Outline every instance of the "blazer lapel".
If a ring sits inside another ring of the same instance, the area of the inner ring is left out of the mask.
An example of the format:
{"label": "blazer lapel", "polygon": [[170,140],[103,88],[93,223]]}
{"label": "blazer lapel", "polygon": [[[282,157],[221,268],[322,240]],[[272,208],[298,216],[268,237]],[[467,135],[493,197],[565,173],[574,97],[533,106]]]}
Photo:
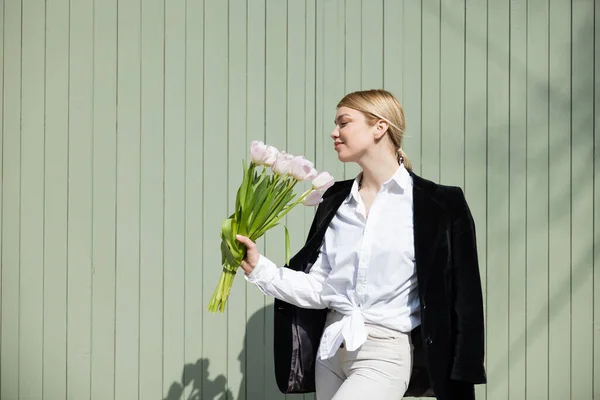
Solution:
{"label": "blazer lapel", "polygon": [[321,207],[324,210],[319,218],[316,232],[320,232],[322,229],[327,227],[344,200],[350,192],[352,186],[353,180],[341,181],[339,187],[335,192],[333,192],[325,198],[323,200]]}
{"label": "blazer lapel", "polygon": [[432,183],[427,181],[411,172],[413,180],[413,226],[414,236],[415,258],[417,273],[418,284],[424,289],[434,266],[433,262],[439,242],[441,232],[439,226],[444,219],[444,210],[435,199],[435,187]]}
{"label": "blazer lapel", "polygon": [[[310,267],[311,257],[321,244],[327,228],[341,204],[350,192],[353,180],[347,180],[338,183],[327,192],[315,216],[316,220],[316,228],[305,244],[295,257],[302,262],[297,266],[292,269],[305,269],[305,273]],[[290,260],[290,267],[293,261]]]}

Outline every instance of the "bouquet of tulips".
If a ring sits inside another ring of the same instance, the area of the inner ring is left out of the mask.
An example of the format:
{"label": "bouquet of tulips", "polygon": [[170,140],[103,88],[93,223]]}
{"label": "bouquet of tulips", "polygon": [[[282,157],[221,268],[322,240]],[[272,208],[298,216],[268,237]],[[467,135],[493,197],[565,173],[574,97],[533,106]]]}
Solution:
{"label": "bouquet of tulips", "polygon": [[[252,141],[250,149],[251,161],[249,167],[243,162],[244,173],[242,182],[237,193],[234,213],[223,221],[221,229],[221,252],[222,272],[207,309],[212,312],[223,312],[238,268],[245,256],[246,247],[235,239],[238,233],[255,241],[276,225],[292,208],[301,203],[307,206],[316,206],[321,202],[324,191],[334,183],[333,177],[327,172],[318,172],[310,161],[301,156],[294,156],[258,141]],[[293,191],[298,182],[312,180],[311,188],[298,195]],[[286,262],[289,262],[289,233],[285,225]]]}

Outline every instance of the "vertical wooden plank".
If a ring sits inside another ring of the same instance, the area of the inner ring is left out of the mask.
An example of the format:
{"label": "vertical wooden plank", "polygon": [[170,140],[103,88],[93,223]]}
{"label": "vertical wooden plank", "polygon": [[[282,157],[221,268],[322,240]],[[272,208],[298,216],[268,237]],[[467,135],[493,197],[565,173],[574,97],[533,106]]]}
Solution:
{"label": "vertical wooden plank", "polygon": [[509,134],[508,130],[509,110],[509,4],[500,2],[490,2],[488,6],[488,68],[487,83],[488,87],[487,100],[488,169],[487,176],[487,221],[488,241],[487,258],[488,280],[495,283],[489,286],[487,292],[487,307],[494,312],[488,313],[487,324],[487,343],[488,365],[490,370],[487,391],[487,399],[503,399],[508,397],[508,335],[508,316],[509,290],[508,259],[509,203],[508,199],[509,181],[509,165],[506,161],[509,157]]}
{"label": "vertical wooden plank", "polygon": [[[392,93],[403,106],[403,97],[404,51],[404,42],[403,21],[404,17],[403,2],[391,0],[384,0],[383,7],[383,87]],[[406,138],[401,146],[405,149]]]}
{"label": "vertical wooden plank", "polygon": [[21,173],[21,129],[20,125],[21,115],[21,2],[13,1],[5,4],[4,51],[4,74],[12,78],[6,81],[3,90],[3,143],[2,188],[3,192],[2,211],[2,302],[1,369],[1,377],[0,398],[19,398],[19,356],[20,262],[20,212],[21,191],[20,187]]}
{"label": "vertical wooden plank", "polygon": [[548,398],[548,289],[548,165],[549,161],[548,152],[548,5],[541,2],[528,2],[527,53],[527,213],[527,334],[526,398]]}
{"label": "vertical wooden plank", "polygon": [[[305,102],[304,106],[305,116],[305,148],[306,156],[316,163],[317,159],[316,154],[316,58],[316,7],[315,0],[305,0],[305,56],[304,60],[305,66],[305,86],[304,90],[305,96]],[[314,214],[314,210],[306,209],[305,216],[306,232],[312,221]]]}
{"label": "vertical wooden plank", "polygon": [[384,0],[383,9],[383,37],[382,41],[383,49],[383,86],[386,90],[391,91],[400,102],[402,102],[403,91],[404,53],[404,48],[403,21],[404,16],[403,9],[403,3],[392,0]]}
{"label": "vertical wooden plank", "polygon": [[[2,202],[3,194],[2,184],[0,182],[0,380],[2,376],[2,358],[1,354],[2,342],[2,295],[1,291],[2,285],[2,236],[3,226],[2,222],[3,220],[2,216],[3,212]],[[4,90],[4,41],[5,35],[4,28],[5,30],[4,11],[4,1],[0,1],[0,21],[1,25],[0,30],[0,87],[3,94]],[[0,121],[0,170],[3,166],[3,138],[4,136],[3,123]],[[4,99],[2,95],[0,95],[0,119],[4,120],[3,112],[4,110]],[[3,176],[1,170],[0,172],[0,180]],[[0,396],[1,394],[1,388],[0,390]]]}
{"label": "vertical wooden plank", "polygon": [[384,66],[383,62],[384,56],[384,23],[383,6],[384,0],[362,0],[362,16],[361,33],[362,49],[361,54],[362,66],[361,70],[362,74],[362,89],[377,89],[383,87],[383,72]]}
{"label": "vertical wooden plank", "polygon": [[[247,62],[247,131],[249,135],[246,144],[253,140],[265,140],[265,90],[266,68],[265,64],[266,44],[266,7],[265,0],[259,0],[248,3],[247,41],[248,45]],[[265,391],[266,374],[272,372],[265,367],[274,361],[265,359],[265,347],[270,344],[265,342],[266,328],[265,297],[255,286],[247,289],[246,300],[246,321],[244,355],[240,356],[244,360],[243,373],[246,379],[245,395],[248,400],[256,398],[267,398]],[[264,240],[260,239],[257,244],[261,252],[264,252]],[[249,160],[247,152],[245,159]]]}
{"label": "vertical wooden plank", "polygon": [[[287,53],[286,49],[288,36],[287,21],[287,4],[279,0],[266,0],[266,49],[265,114],[266,142],[278,148],[289,152],[286,133],[287,123]],[[273,298],[269,296],[264,303],[268,306],[265,313],[266,320],[265,347],[266,374],[265,379],[265,398],[274,399],[285,398],[276,387],[273,357]],[[281,231],[271,231],[265,235],[265,255],[278,265],[282,266],[285,262],[285,242]]]}
{"label": "vertical wooden plank", "polygon": [[282,150],[287,150],[286,132],[287,110],[287,93],[285,93],[287,74],[287,54],[286,50],[288,33],[287,26],[287,5],[281,1],[267,0],[266,5],[266,99],[266,139],[268,143]]}
{"label": "vertical wooden plank", "polygon": [[[165,89],[164,71],[165,5],[164,0],[145,1],[141,9],[141,95],[140,146],[140,264],[139,293],[140,303],[139,326],[139,399],[156,397],[163,392],[163,388],[171,384],[169,380],[163,381],[163,357],[172,355],[165,352],[163,346],[164,330],[172,328],[167,325],[163,325],[165,313],[164,302],[164,285],[163,276],[170,274],[172,270],[164,271],[164,207],[165,203],[164,182],[165,161],[164,157],[165,121],[164,117]],[[167,376],[175,378],[176,384],[180,385],[182,365],[178,365],[172,371],[168,371]]]}
{"label": "vertical wooden plank", "polygon": [[[306,70],[305,57],[306,41],[305,6],[304,1],[296,2],[288,0],[288,23],[287,64],[286,101],[287,105],[286,138],[289,150],[292,154],[301,155],[314,162],[313,158],[306,154],[305,137],[309,131],[306,126],[305,93],[305,84]],[[294,254],[303,246],[307,232],[304,226],[304,209],[299,205],[287,215],[286,222],[290,235],[290,257]],[[296,187],[295,192],[299,194],[311,187],[309,182],[299,182]]]}
{"label": "vertical wooden plank", "polygon": [[348,93],[362,89],[362,33],[362,0],[345,0],[345,22],[344,26],[345,36],[344,48],[345,58],[345,68],[344,72],[345,78],[345,92]]}
{"label": "vertical wooden plank", "polygon": [[[247,4],[245,0],[230,0],[229,7],[229,32],[228,55],[229,59],[228,74],[229,83],[228,106],[228,205],[228,215],[234,211],[236,194],[243,177],[243,169],[240,160],[248,160],[249,151],[246,124],[246,62],[247,56],[246,39]],[[230,391],[230,397],[235,394],[235,400],[246,400],[245,391],[241,385],[245,385],[242,367],[245,360],[243,349],[246,321],[245,308],[247,285],[243,275],[243,270],[239,269],[231,291],[228,314],[227,361],[227,386]]]}
{"label": "vertical wooden plank", "polygon": [[45,34],[45,7],[27,2],[22,7],[22,95],[21,104],[22,108],[21,119],[21,176],[20,289],[19,396],[25,398],[38,398],[42,396],[43,308],[44,208],[44,130]]}
{"label": "vertical wooden plank", "polygon": [[382,42],[383,50],[383,87],[394,95],[402,106],[403,89],[402,85],[404,69],[404,45],[403,24],[404,12],[402,2],[390,0],[383,0],[383,38]]}
{"label": "vertical wooden plank", "polygon": [[526,376],[526,334],[527,330],[526,319],[526,199],[527,189],[526,185],[527,115],[526,103],[527,95],[526,45],[527,29],[527,16],[526,1],[512,1],[510,13],[510,81],[509,85],[510,101],[509,141],[510,145],[509,166],[509,225],[509,278],[509,353],[508,357],[509,373],[508,379],[509,387],[508,398],[525,398]]}
{"label": "vertical wooden plank", "polygon": [[[304,59],[305,67],[304,92],[305,96],[304,103],[305,130],[304,137],[305,155],[315,163],[316,163],[316,96],[316,0],[305,0],[305,55]],[[304,208],[304,232],[307,233],[314,217],[315,208]],[[304,400],[315,400],[315,394],[304,394]],[[303,239],[307,238],[305,233]]]}
{"label": "vertical wooden plank", "polygon": [[325,51],[324,18],[324,2],[315,2],[315,45],[316,49],[315,54],[315,152],[316,168],[320,170],[324,170],[324,149],[322,143],[324,131],[324,93]]}
{"label": "vertical wooden plank", "polygon": [[115,399],[130,399],[138,397],[139,361],[139,312],[140,308],[139,295],[140,259],[140,209],[140,120],[141,18],[141,4],[139,0],[118,1],[118,46],[117,137],[117,151],[116,270],[115,387]]}
{"label": "vertical wooden plank", "polygon": [[116,130],[117,114],[116,96],[117,92],[117,0],[109,1],[94,1],[94,57],[93,172],[93,237],[92,250],[93,256],[92,309],[92,331],[91,398],[97,400],[113,398],[115,386],[114,366],[115,360],[115,288],[116,192],[117,134]]}
{"label": "vertical wooden plank", "polygon": [[[468,2],[466,6],[465,25],[465,116],[465,183],[465,192],[476,226],[480,273],[483,288],[484,302],[484,311],[487,307],[486,299],[487,289],[487,145],[487,76],[487,36],[488,32],[487,19],[487,4],[480,2]],[[486,399],[486,386],[479,384],[476,388],[477,398]],[[489,339],[490,331],[486,327],[486,335]]]}
{"label": "vertical wooden plank", "polygon": [[[204,206],[203,187],[203,110],[204,104],[203,97],[204,67],[203,57],[204,51],[204,26],[200,22],[204,20],[204,1],[188,1],[186,15],[186,88],[185,119],[186,123],[185,176],[185,294],[185,349],[186,365],[209,366],[202,360],[203,315],[207,312],[202,300],[205,289],[203,278],[203,210]],[[197,378],[194,382],[197,392],[202,393],[204,382]],[[163,392],[167,394],[166,387],[172,382],[165,382]]]}
{"label": "vertical wooden plank", "polygon": [[[440,162],[442,166],[440,172],[440,180],[448,185],[464,187],[464,172],[465,146],[464,142],[465,128],[465,69],[464,65],[465,55],[465,0],[454,0],[443,3],[441,7],[440,46],[440,62],[442,66],[440,80],[440,144],[441,148],[440,155]],[[508,22],[503,21],[506,25],[502,29],[508,28]]]}
{"label": "vertical wooden plank", "polygon": [[422,163],[421,173],[425,178],[438,181],[440,173],[440,74],[440,0],[422,2],[422,79],[421,83],[422,97],[422,129],[421,133],[422,145],[421,151]]}
{"label": "vertical wooden plank", "polygon": [[[343,26],[344,30],[343,40],[339,46],[344,48],[344,73],[345,79],[344,86],[344,90],[340,97],[348,93],[363,89],[362,84],[362,51],[363,47],[362,42],[362,0],[346,0],[344,10],[345,17]],[[361,169],[356,163],[346,163],[344,166],[344,179],[352,179],[356,177]],[[333,120],[335,116],[335,109],[325,116],[325,121]],[[329,149],[326,144],[325,150],[329,152]],[[331,140],[325,142],[331,145]],[[333,123],[330,129],[334,129]]]}
{"label": "vertical wooden plank", "polygon": [[67,323],[67,223],[68,189],[69,86],[69,0],[47,2],[46,15],[46,69],[45,92],[46,123],[45,160],[44,274],[44,302],[43,387],[42,397],[46,399],[63,399],[67,397],[66,385]]}
{"label": "vertical wooden plank", "polygon": [[571,153],[570,109],[571,85],[571,43],[571,2],[567,0],[551,0],[549,6],[549,83],[550,87],[549,98],[549,182],[561,182],[561,184],[549,184],[549,207],[548,211],[549,225],[549,264],[548,268],[549,312],[549,352],[548,356],[549,364],[549,399],[569,399],[571,390],[571,325],[564,322],[571,320],[571,304],[570,293],[571,271],[570,265],[571,209],[570,199],[571,195]]}
{"label": "vertical wooden plank", "polygon": [[93,107],[93,2],[89,0],[80,2],[71,3],[70,19],[69,137],[68,224],[68,276],[67,299],[68,303],[67,328],[67,398],[77,399],[90,397],[91,347],[91,334],[90,323],[91,319],[92,277],[92,210],[93,204],[92,181]]}
{"label": "vertical wooden plank", "polygon": [[[600,160],[600,118],[596,117],[600,114],[600,90],[595,89],[600,86],[600,8],[595,4],[594,9],[594,111],[593,125],[594,132],[594,161],[593,165],[594,173],[594,180],[593,184],[594,192],[594,231],[593,244],[594,290],[600,287],[600,248],[597,244],[600,240],[600,163],[597,161]],[[595,398],[600,397],[600,323],[600,296],[595,295],[593,303],[594,305],[594,320],[593,353],[594,360],[593,369],[593,394]]]}
{"label": "vertical wooden plank", "polygon": [[323,27],[321,39],[322,43],[323,61],[322,104],[316,107],[322,112],[320,130],[317,142],[321,149],[322,163],[318,169],[330,172],[338,180],[344,179],[344,164],[338,160],[331,137],[331,132],[334,128],[333,121],[335,117],[336,106],[344,94],[344,77],[342,72],[344,59],[343,55],[344,39],[339,35],[340,29],[340,23],[343,27],[343,22],[340,18],[340,9],[341,0],[323,2],[322,9]]}
{"label": "vertical wooden plank", "polygon": [[[304,61],[305,65],[304,94],[305,130],[304,137],[306,157],[316,164],[317,160],[316,137],[316,56],[316,5],[314,0],[305,0],[305,54]],[[305,230],[307,233],[314,216],[314,209],[305,209]]]}
{"label": "vertical wooden plank", "polygon": [[[204,206],[203,187],[203,123],[204,115],[203,111],[204,103],[203,99],[204,65],[203,61],[204,47],[204,30],[203,23],[198,23],[204,20],[204,1],[187,1],[186,24],[186,87],[185,119],[186,123],[185,184],[185,278],[185,349],[186,365],[193,364],[201,367],[209,365],[204,363],[202,357],[203,316],[207,311],[202,301],[204,289],[202,266],[203,244],[203,210]],[[197,389],[201,394],[203,383],[197,379],[194,383]],[[171,382],[166,382],[162,393],[166,393],[166,386]]]}
{"label": "vertical wooden plank", "polygon": [[[183,378],[184,382],[195,377],[184,369],[185,357],[184,339],[185,281],[185,173],[185,59],[185,0],[173,1],[165,1],[164,52],[165,67],[164,74],[164,236],[164,293],[163,336],[163,379],[166,384]],[[186,387],[183,394],[188,397],[192,387]]]}
{"label": "vertical wooden plank", "polygon": [[[204,284],[203,299],[205,310],[218,281],[222,270],[219,251],[221,222],[227,217],[228,192],[219,189],[227,179],[228,148],[227,143],[227,135],[228,83],[227,65],[228,47],[228,3],[221,1],[206,1],[204,15],[205,40],[204,45],[204,122],[203,133],[204,137],[203,160],[203,220],[204,224],[203,239],[203,280]],[[227,374],[227,315],[204,312],[202,344],[205,361],[204,367],[210,378]],[[215,396],[212,385],[203,385],[201,398]]]}
{"label": "vertical wooden plank", "polygon": [[406,130],[403,148],[411,162],[415,172],[421,174],[421,151],[422,131],[421,127],[422,115],[422,62],[422,34],[422,7],[420,2],[403,1],[402,6],[402,39],[403,45],[402,92],[399,97],[405,113]]}
{"label": "vertical wooden plank", "polygon": [[594,163],[594,52],[594,24],[593,15],[596,1],[589,0],[572,2],[572,98],[571,133],[572,147],[571,182],[572,186],[571,197],[572,206],[571,271],[572,337],[577,339],[572,341],[571,368],[571,398],[592,398],[593,382],[593,355],[590,350],[593,346],[593,305],[594,293],[593,278],[594,226],[592,221],[594,198],[594,180],[593,169],[589,167]]}

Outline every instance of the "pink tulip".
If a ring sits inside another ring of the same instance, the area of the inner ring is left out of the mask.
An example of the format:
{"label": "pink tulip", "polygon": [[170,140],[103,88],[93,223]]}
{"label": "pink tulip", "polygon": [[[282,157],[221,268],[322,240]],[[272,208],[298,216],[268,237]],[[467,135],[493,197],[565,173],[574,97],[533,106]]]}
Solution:
{"label": "pink tulip", "polygon": [[333,185],[335,180],[333,176],[327,172],[322,172],[316,176],[312,181],[312,185],[315,190],[320,190],[324,191]]}
{"label": "pink tulip", "polygon": [[303,179],[306,180],[311,180],[315,178],[318,174],[318,171],[314,168],[312,168],[310,173]]}
{"label": "pink tulip", "polygon": [[316,190],[311,192],[306,196],[302,202],[305,206],[315,206],[321,203],[323,199],[322,197],[323,193],[320,191]]}
{"label": "pink tulip", "polygon": [[260,141],[252,141],[250,149],[251,159],[255,164],[260,165],[272,166],[276,159],[279,152],[275,147],[267,145]]}
{"label": "pink tulip", "polygon": [[302,181],[307,179],[313,169],[312,163],[308,160],[301,156],[296,156],[293,160],[290,174],[297,180]]}
{"label": "pink tulip", "polygon": [[280,152],[277,156],[275,161],[272,166],[273,172],[279,175],[287,175],[291,173],[294,160],[294,156],[290,154],[284,152]]}

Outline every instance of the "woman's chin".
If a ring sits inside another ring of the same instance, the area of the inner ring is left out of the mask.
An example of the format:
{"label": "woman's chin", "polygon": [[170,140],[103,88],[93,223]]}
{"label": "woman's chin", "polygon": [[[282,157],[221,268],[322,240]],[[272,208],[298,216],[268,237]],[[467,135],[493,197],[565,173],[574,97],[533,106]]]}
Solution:
{"label": "woman's chin", "polygon": [[351,162],[353,161],[352,156],[343,151],[338,151],[337,153],[338,159],[339,161],[347,163],[347,162]]}
{"label": "woman's chin", "polygon": [[337,156],[339,161],[342,162],[347,162],[347,160],[344,156],[343,154],[338,152]]}

